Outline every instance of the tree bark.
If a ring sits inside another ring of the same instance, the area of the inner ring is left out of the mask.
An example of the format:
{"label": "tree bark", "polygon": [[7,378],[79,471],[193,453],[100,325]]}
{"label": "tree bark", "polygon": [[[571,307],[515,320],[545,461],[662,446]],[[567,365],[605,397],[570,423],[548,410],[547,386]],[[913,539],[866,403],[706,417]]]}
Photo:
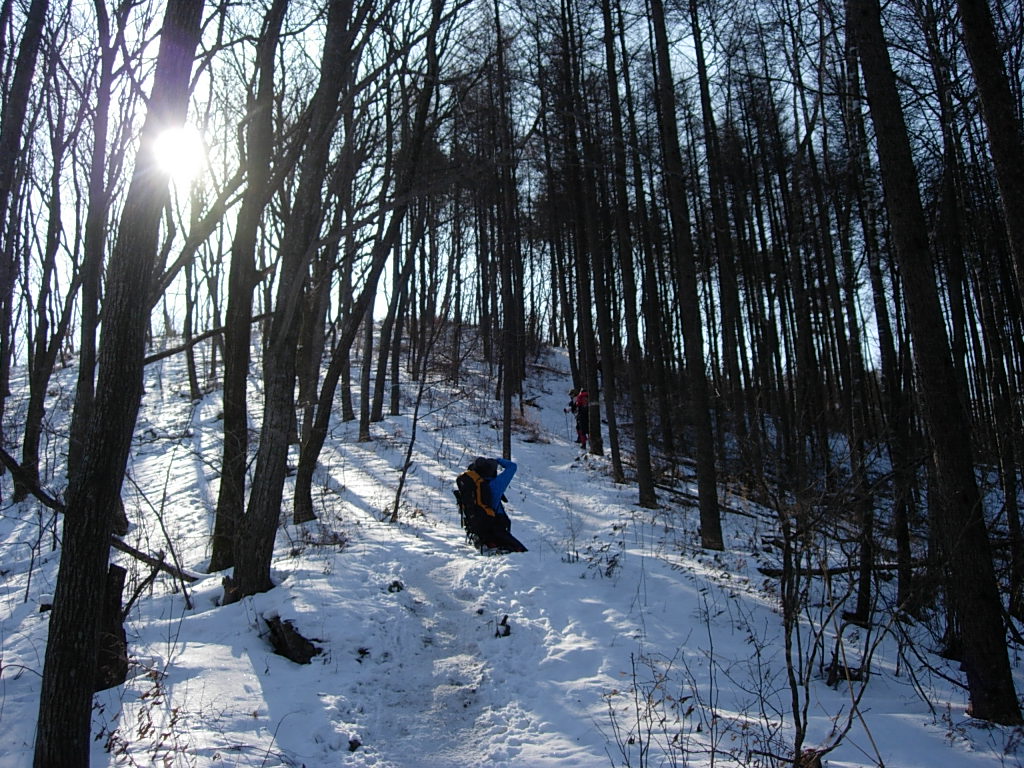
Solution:
{"label": "tree bark", "polygon": [[193,57],[199,36],[203,0],[169,0],[166,11],[147,117],[108,272],[102,345],[100,349],[97,393],[81,469],[69,488],[61,557],[45,658],[34,757],[35,768],[88,765],[91,742],[92,687],[97,657],[98,620],[102,613],[103,591],[96,587],[105,580],[113,511],[117,504],[142,391],[144,340],[148,316],[149,291],[139,289],[152,283],[161,213],[167,196],[167,177],[156,169],[151,147],[158,130],[183,122],[186,112]]}
{"label": "tree bark", "polygon": [[269,199],[270,160],[273,139],[272,108],[275,52],[288,0],[275,0],[266,17],[257,53],[257,93],[250,106],[250,117],[247,129],[247,147],[248,183],[238,216],[232,244],[224,338],[223,431],[222,468],[208,570],[214,572],[231,567],[235,564],[234,543],[237,527],[245,509],[245,476],[248,453],[248,417],[247,392],[251,346],[251,319],[256,275],[255,262],[257,239],[262,213]]}
{"label": "tree bark", "polygon": [[1004,222],[1009,240],[1019,295],[1024,296],[1024,198],[1024,147],[1021,135],[1021,125],[1017,115],[1018,105],[1011,92],[988,0],[957,0],[964,36],[964,40],[981,103],[982,115],[987,128],[989,143],[1002,202]]}
{"label": "tree bark", "polygon": [[122,567],[112,563],[109,567],[103,591],[102,617],[99,625],[97,663],[94,690],[101,691],[122,684],[126,679],[128,670],[127,639],[122,616],[122,597],[127,571]]}
{"label": "tree bark", "polygon": [[651,5],[657,61],[657,89],[660,105],[660,118],[666,182],[672,226],[672,246],[679,279],[678,288],[682,318],[691,419],[696,433],[697,472],[702,544],[707,549],[723,550],[724,546],[717,492],[717,471],[707,383],[704,367],[704,343],[696,275],[696,262],[691,239],[690,220],[683,177],[684,169],[680,150],[675,107],[676,103],[662,0],[652,0]]}
{"label": "tree bark", "polygon": [[342,85],[347,79],[346,71],[353,61],[352,0],[332,0],[328,8],[326,35],[321,59],[320,82],[311,107],[311,124],[300,166],[298,188],[282,240],[275,307],[264,363],[265,395],[260,439],[247,511],[239,523],[235,543],[235,570],[224,600],[229,601],[271,589],[270,567],[281,510],[289,441],[294,429],[296,350],[300,321],[298,308],[308,264],[320,234],[324,185],[331,144],[337,121],[337,107]]}

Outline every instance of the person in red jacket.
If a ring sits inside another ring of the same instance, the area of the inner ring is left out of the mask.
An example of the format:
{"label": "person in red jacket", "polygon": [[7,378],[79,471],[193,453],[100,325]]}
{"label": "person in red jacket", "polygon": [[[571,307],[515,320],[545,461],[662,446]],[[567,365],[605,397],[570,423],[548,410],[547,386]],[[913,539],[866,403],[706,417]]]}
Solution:
{"label": "person in red jacket", "polygon": [[576,442],[580,445],[582,449],[586,449],[589,433],[588,423],[589,395],[585,387],[578,390],[574,388],[570,393],[570,402],[569,409],[576,417],[577,438]]}

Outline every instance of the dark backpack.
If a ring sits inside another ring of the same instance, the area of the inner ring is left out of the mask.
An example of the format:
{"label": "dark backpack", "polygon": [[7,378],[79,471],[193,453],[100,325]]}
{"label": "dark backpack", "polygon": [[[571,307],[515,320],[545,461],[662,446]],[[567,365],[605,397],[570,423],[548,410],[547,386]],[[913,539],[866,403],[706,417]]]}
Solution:
{"label": "dark backpack", "polygon": [[497,515],[494,509],[486,503],[485,498],[489,497],[489,491],[485,491],[484,487],[487,480],[474,470],[470,469],[459,475],[456,479],[455,495],[459,505],[460,513],[460,520],[469,541],[478,547],[483,543],[481,539],[485,532],[486,518],[494,519]]}

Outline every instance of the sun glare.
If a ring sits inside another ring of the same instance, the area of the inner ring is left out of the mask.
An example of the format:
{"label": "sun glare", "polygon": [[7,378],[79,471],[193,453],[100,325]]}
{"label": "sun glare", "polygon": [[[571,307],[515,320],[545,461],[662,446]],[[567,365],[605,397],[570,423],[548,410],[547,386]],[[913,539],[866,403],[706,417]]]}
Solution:
{"label": "sun glare", "polygon": [[202,137],[196,129],[190,126],[184,126],[168,129],[158,135],[153,145],[153,149],[159,168],[169,175],[173,181],[182,184],[188,184],[201,173],[205,164],[205,150]]}

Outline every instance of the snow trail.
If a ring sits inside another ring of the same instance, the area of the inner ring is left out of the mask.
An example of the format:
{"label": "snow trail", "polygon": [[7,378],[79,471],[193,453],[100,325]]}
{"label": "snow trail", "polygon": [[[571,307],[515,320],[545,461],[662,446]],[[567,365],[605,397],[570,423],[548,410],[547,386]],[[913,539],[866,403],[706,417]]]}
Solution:
{"label": "snow trail", "polygon": [[[605,458],[580,453],[566,433],[564,408],[570,383],[565,352],[554,352],[534,369],[512,443],[519,470],[507,494],[513,532],[531,551],[485,558],[466,544],[451,491],[455,476],[477,455],[495,455],[501,442],[499,408],[487,377],[427,394],[397,524],[387,523],[412,426],[411,407],[373,427],[373,442],[357,443],[355,422],[334,422],[313,483],[318,521],[294,527],[285,504],[273,564],[274,590],[221,607],[221,574],[206,574],[220,449],[219,392],[191,404],[184,377],[171,360],[147,370],[147,392],[140,415],[125,498],[133,525],[127,541],[153,554],[172,545],[183,567],[203,577],[190,585],[188,606],[175,579],[159,576],[140,593],[127,621],[132,676],[125,684],[95,696],[93,766],[376,768],[591,768],[640,764],[643,749],[650,764],[727,765],[753,748],[783,754],[791,740],[776,591],[757,566],[778,564],[762,539],[774,532],[770,510],[726,518],[727,550],[704,553],[686,494],[664,495],[659,511],[638,508],[635,487],[612,483]],[[869,767],[877,744],[885,763],[906,768],[987,768],[1021,764],[1015,735],[971,723],[963,691],[946,682],[960,673],[941,659],[928,657],[943,676],[919,665],[907,676],[892,641],[877,653],[864,707],[866,728],[856,727],[829,760],[831,768]],[[28,504],[5,506],[0,521],[0,768],[29,767],[48,616],[37,609],[54,587],[58,527]],[[812,678],[809,743],[827,743],[850,697]],[[292,623],[323,652],[300,666],[272,652],[264,620],[272,614]],[[149,567],[116,555],[130,569],[128,594],[147,578]],[[928,690],[933,703],[924,703],[916,685]]]}

